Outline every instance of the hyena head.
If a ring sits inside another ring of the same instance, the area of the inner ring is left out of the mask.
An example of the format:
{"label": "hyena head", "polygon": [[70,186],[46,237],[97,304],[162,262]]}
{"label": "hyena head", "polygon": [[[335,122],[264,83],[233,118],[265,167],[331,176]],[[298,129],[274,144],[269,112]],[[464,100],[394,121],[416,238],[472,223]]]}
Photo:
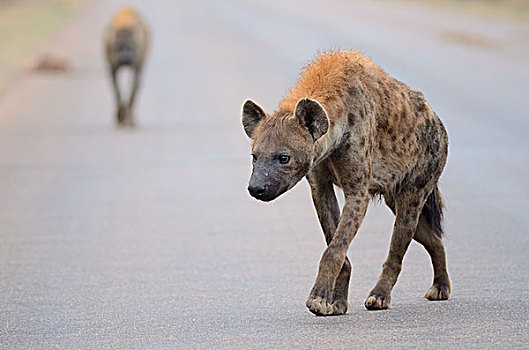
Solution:
{"label": "hyena head", "polygon": [[253,170],[249,182],[248,192],[257,199],[264,201],[271,201],[291,188],[307,174],[313,161],[315,142],[326,133],[329,127],[329,122],[326,112],[318,102],[308,99],[302,99],[297,104],[294,112],[279,111],[272,115],[267,115],[262,108],[250,100],[245,101],[242,110],[242,122],[245,132],[252,140],[252,150]]}

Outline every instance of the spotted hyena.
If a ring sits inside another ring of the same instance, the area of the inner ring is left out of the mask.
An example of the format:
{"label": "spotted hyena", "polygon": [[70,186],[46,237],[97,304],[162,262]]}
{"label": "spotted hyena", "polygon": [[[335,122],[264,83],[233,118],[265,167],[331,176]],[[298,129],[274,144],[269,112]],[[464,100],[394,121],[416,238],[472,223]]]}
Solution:
{"label": "spotted hyena", "polygon": [[[141,72],[145,61],[149,45],[149,32],[146,24],[141,18],[137,11],[130,7],[124,7],[115,14],[108,27],[104,37],[105,45],[106,57],[110,70],[117,107],[116,117],[118,125],[130,126],[134,126],[134,121],[132,113],[132,109],[140,81]],[[122,96],[117,79],[117,72],[123,67],[128,67],[132,69],[134,76],[128,101],[123,101]]]}
{"label": "spotted hyena", "polygon": [[[279,105],[279,110],[272,114],[267,114],[254,102],[247,100],[242,107],[242,122],[245,132],[252,140],[253,169],[248,189],[252,196],[263,201],[271,201],[290,189],[304,177],[308,179],[314,204],[328,245],[320,261],[318,275],[306,303],[310,311],[318,315],[344,314],[348,307],[348,288],[352,265],[345,254],[364,217],[369,202],[373,197],[381,196],[396,216],[389,252],[378,281],[365,301],[365,306],[369,311],[390,308],[391,292],[401,270],[403,258],[412,238],[423,245],[431,256],[434,273],[433,284],[424,296],[430,300],[446,300],[449,296],[451,287],[447,271],[441,224],[443,206],[438,181],[447,159],[448,139],[443,124],[426,101],[422,93],[391,77],[369,59],[357,51],[339,51],[320,54],[304,71],[297,83]],[[342,188],[345,196],[345,203],[341,213],[335,194],[333,184]]]}

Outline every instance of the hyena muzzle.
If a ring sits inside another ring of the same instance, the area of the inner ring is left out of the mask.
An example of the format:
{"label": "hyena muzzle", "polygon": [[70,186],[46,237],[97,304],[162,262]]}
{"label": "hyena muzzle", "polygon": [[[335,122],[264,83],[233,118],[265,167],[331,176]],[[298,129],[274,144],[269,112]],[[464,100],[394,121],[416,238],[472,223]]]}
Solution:
{"label": "hyena muzzle", "polygon": [[[331,315],[344,314],[348,307],[348,289],[352,266],[346,255],[350,244],[363,220],[369,201],[376,196],[381,196],[396,216],[388,255],[378,281],[365,301],[365,307],[371,311],[390,308],[391,292],[401,270],[403,257],[412,239],[422,244],[430,255],[434,272],[433,284],[424,296],[430,300],[448,300],[451,287],[447,271],[441,224],[443,204],[437,183],[447,160],[448,138],[442,123],[419,91],[411,88],[391,77],[369,59],[356,51],[341,51],[321,54],[305,70],[298,81],[273,114],[267,114],[254,102],[247,100],[242,107],[242,121],[245,132],[252,140],[253,169],[247,190],[254,198],[264,201],[271,201],[290,189],[305,176],[309,182],[313,200],[328,247],[321,258],[317,277],[305,305],[316,315]],[[343,189],[345,204],[340,212],[334,189],[335,185]]]}
{"label": "hyena muzzle", "polygon": [[[125,7],[117,12],[110,23],[105,34],[105,39],[106,57],[110,70],[117,106],[116,119],[119,126],[135,126],[132,110],[140,82],[141,73],[144,65],[149,45],[149,32],[146,24],[135,10],[129,7]],[[122,67],[127,67],[133,70],[133,78],[128,101],[123,101],[122,94],[118,83],[117,74]]]}

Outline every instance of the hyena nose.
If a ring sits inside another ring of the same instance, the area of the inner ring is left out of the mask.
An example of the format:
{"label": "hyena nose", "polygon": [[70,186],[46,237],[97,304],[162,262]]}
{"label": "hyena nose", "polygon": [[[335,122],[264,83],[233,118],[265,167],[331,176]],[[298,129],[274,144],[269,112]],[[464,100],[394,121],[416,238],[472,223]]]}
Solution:
{"label": "hyena nose", "polygon": [[250,185],[248,188],[248,190],[251,195],[252,196],[258,199],[262,197],[265,193],[267,189],[267,186],[265,185],[260,185],[262,186],[256,185],[258,186],[252,185],[254,186]]}

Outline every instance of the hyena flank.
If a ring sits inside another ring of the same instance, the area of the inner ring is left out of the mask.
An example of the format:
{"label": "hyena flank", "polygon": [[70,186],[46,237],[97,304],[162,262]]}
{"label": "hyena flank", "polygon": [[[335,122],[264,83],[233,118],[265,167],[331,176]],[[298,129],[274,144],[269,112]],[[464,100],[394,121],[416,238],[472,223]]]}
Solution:
{"label": "hyena flank", "polygon": [[[134,126],[134,119],[132,113],[132,109],[140,82],[140,77],[147,53],[149,45],[149,34],[147,26],[136,11],[129,7],[125,7],[117,12],[111,21],[105,34],[106,59],[107,59],[111,75],[117,106],[117,112],[116,116],[118,125],[129,126]],[[132,69],[134,75],[128,101],[123,101],[117,78],[118,70],[123,67],[128,67]]]}
{"label": "hyena flank", "polygon": [[[341,51],[322,54],[305,69],[297,83],[279,105],[279,110],[272,114],[267,114],[254,102],[247,100],[242,107],[242,122],[245,132],[252,140],[253,169],[248,189],[252,196],[263,201],[271,201],[291,188],[305,176],[309,182],[315,207],[328,245],[320,261],[318,275],[305,305],[316,315],[343,315],[348,309],[348,288],[352,265],[345,254],[362,221],[371,198],[381,196],[396,216],[389,252],[378,281],[365,301],[365,307],[369,310],[390,309],[391,293],[401,270],[403,258],[412,239],[423,245],[430,255],[434,273],[433,284],[424,296],[430,300],[448,300],[451,288],[447,271],[441,224],[443,205],[437,183],[447,160],[448,138],[442,123],[420,92],[391,77],[369,59],[357,51]],[[333,184],[343,189],[345,201],[341,214],[336,197]]]}

